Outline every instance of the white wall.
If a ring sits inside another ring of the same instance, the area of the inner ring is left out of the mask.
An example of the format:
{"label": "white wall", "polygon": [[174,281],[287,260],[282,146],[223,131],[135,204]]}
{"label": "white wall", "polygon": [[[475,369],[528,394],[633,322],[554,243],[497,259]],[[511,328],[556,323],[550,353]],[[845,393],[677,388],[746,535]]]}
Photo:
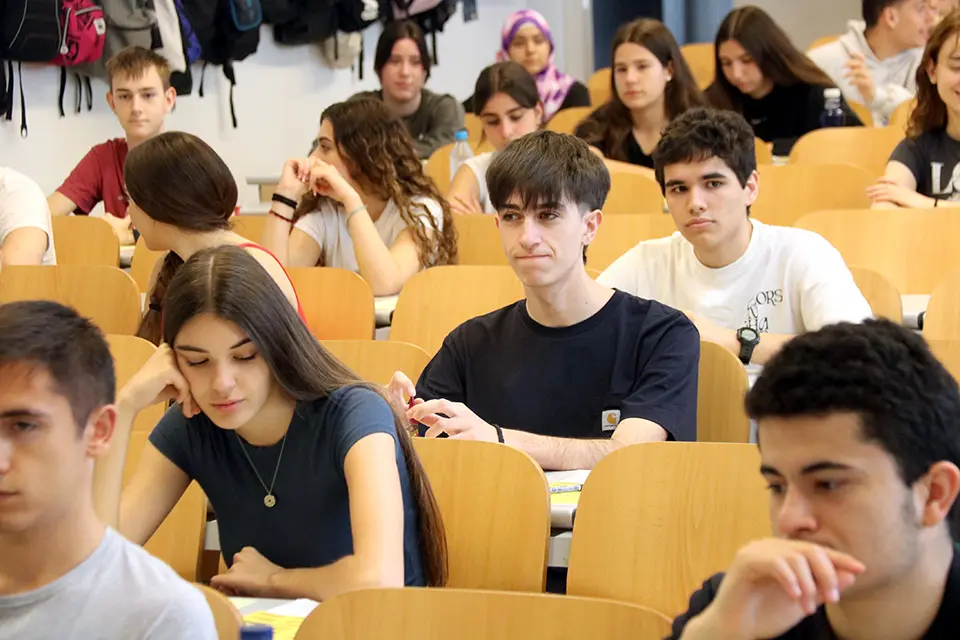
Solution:
{"label": "white wall", "polygon": [[[227,98],[229,85],[218,68],[207,68],[205,98],[198,98],[199,66],[194,71],[194,93],[180,99],[174,112],[167,117],[167,130],[184,130],[202,137],[222,156],[232,170],[240,188],[240,203],[256,202],[256,189],[246,185],[246,176],[278,174],[286,158],[305,153],[316,132],[321,111],[330,104],[345,99],[357,91],[378,88],[378,82],[371,66],[379,28],[375,26],[365,33],[366,66],[362,83],[351,70],[332,70],[325,66],[321,52],[315,47],[277,48],[268,29],[263,30],[259,51],[236,66],[238,83],[234,96],[240,128],[232,129]],[[54,191],[92,145],[124,134],[105,101],[106,83],[94,82],[95,110],[77,115],[70,113],[61,120],[57,109],[58,68],[37,66],[23,70],[30,137],[21,140],[19,133],[19,93],[13,122],[0,121],[0,165],[11,167],[34,178],[47,193]],[[453,16],[437,39],[440,65],[434,68],[427,87],[452,94],[462,100],[470,95],[478,72],[493,61],[499,45],[499,31],[507,14],[530,5],[526,0],[483,0],[478,8],[479,20],[465,24],[459,14]],[[73,80],[69,81],[66,104],[71,102]]]}
{"label": "white wall", "polygon": [[788,33],[796,46],[805,51],[813,41],[820,37],[845,33],[847,21],[851,19],[861,19],[861,0],[735,0],[735,6],[754,5],[761,7]]}

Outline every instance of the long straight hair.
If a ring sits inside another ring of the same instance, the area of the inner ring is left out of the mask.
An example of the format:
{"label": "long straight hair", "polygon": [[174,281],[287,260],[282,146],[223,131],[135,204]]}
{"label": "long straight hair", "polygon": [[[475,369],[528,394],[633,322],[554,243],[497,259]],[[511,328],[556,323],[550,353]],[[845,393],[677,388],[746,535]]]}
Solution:
{"label": "long straight hair", "polygon": [[728,80],[723,72],[719,54],[720,46],[730,40],[738,42],[758,66],[765,77],[771,79],[776,86],[791,86],[802,83],[831,88],[835,83],[802,52],[795,47],[785,32],[766,12],[755,6],[745,6],[731,11],[720,25],[715,40],[715,65],[716,73],[714,81],[706,91],[706,95],[712,105],[719,108],[731,109],[743,113],[743,94]]}
{"label": "long straight hair", "polygon": [[949,39],[960,37],[960,11],[954,11],[946,16],[935,28],[928,41],[916,73],[917,92],[916,97],[916,106],[911,115],[907,130],[908,137],[914,137],[926,132],[931,132],[943,129],[948,125],[948,111],[945,104],[939,94],[937,85],[933,84],[928,74],[931,69],[936,67],[940,52]]}
{"label": "long straight hair", "polygon": [[[649,18],[642,18],[620,26],[614,37],[611,54],[611,67],[615,59],[616,50],[623,44],[636,44],[648,50],[665,68],[672,63],[673,77],[664,89],[664,108],[667,121],[672,120],[689,109],[705,105],[705,100],[673,35],[662,22]],[[594,112],[577,130],[577,135],[587,142],[604,150],[607,156],[612,160],[627,161],[625,143],[632,132],[634,124],[630,110],[622,101],[616,89],[615,73],[611,73],[611,92],[609,101]]]}
{"label": "long straight hair", "polygon": [[381,387],[363,382],[358,375],[337,359],[312,336],[277,284],[256,260],[242,249],[229,244],[199,251],[178,270],[164,299],[163,338],[167,344],[173,345],[182,326],[192,318],[204,313],[211,313],[222,319],[235,323],[253,342],[281,389],[294,400],[309,402],[327,397],[336,390],[349,386],[363,387],[380,395],[391,408],[398,441],[401,447],[418,513],[420,547],[429,586],[444,586],[447,579],[447,547],[442,519],[428,479],[414,450],[406,420]]}

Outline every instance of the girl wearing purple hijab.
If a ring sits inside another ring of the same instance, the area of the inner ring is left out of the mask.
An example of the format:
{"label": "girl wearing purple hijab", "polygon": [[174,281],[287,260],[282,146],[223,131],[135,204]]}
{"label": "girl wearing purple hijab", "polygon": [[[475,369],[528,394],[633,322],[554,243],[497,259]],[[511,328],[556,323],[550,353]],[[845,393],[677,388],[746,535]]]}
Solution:
{"label": "girl wearing purple hijab", "polygon": [[[508,17],[501,31],[501,49],[497,54],[497,61],[511,60],[522,65],[535,79],[544,111],[544,121],[549,120],[556,112],[566,108],[590,106],[589,94],[585,85],[567,74],[560,72],[554,64],[555,44],[549,25],[541,14],[533,10],[519,10]],[[475,113],[472,95],[464,103],[465,112]]]}

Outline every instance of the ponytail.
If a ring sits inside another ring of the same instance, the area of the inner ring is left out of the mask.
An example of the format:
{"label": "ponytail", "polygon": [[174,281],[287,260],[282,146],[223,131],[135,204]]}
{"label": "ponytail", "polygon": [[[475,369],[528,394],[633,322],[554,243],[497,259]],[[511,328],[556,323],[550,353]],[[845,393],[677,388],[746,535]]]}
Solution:
{"label": "ponytail", "polygon": [[162,307],[164,298],[171,282],[178,269],[185,263],[174,251],[168,251],[164,259],[147,299],[148,307],[143,315],[139,326],[135,335],[158,345],[162,340]]}

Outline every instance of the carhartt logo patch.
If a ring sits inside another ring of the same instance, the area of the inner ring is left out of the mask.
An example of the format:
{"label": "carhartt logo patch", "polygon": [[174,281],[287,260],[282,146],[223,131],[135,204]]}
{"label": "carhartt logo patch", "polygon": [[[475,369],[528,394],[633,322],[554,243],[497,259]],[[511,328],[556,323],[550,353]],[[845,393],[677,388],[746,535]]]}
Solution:
{"label": "carhartt logo patch", "polygon": [[621,414],[619,410],[607,410],[602,412],[602,432],[611,431],[615,430],[619,423]]}

